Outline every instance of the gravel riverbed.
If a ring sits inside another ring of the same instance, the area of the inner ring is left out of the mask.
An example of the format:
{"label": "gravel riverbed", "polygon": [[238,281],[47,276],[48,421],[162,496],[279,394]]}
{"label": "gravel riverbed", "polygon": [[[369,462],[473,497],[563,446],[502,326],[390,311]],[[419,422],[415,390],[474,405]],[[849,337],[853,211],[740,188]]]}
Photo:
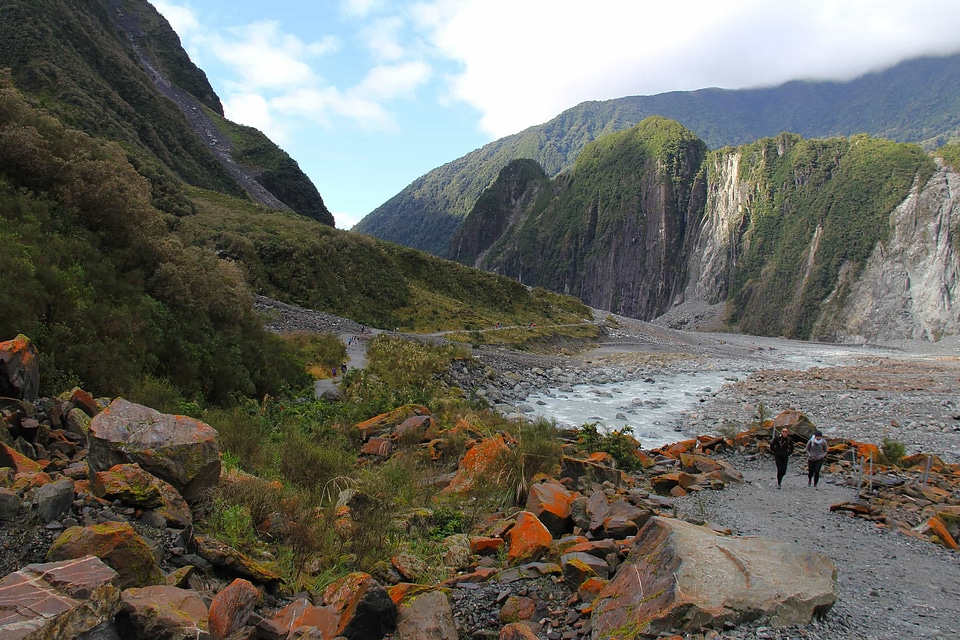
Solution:
{"label": "gravel riverbed", "polygon": [[[960,344],[955,337],[938,343],[903,343],[882,346],[832,345],[738,335],[683,332],[602,313],[597,316],[607,327],[601,346],[578,356],[544,356],[493,348],[476,349],[474,361],[451,370],[449,381],[508,413],[523,413],[523,404],[531,394],[574,384],[595,384],[713,368],[727,368],[749,374],[702,397],[696,410],[687,414],[677,438],[716,432],[728,423],[747,424],[762,404],[771,417],[788,408],[802,411],[831,438],[851,438],[880,445],[885,437],[904,443],[908,453],[934,452],[950,463],[960,462]],[[740,627],[723,633],[724,638],[809,638],[813,640],[888,640],[912,638],[960,639],[960,555],[863,520],[828,511],[831,504],[853,499],[855,490],[839,476],[826,475],[818,490],[807,489],[800,457],[793,459],[783,490],[776,490],[774,463],[770,459],[733,453],[729,459],[744,475],[745,483],[714,492],[700,492],[678,500],[677,515],[730,527],[736,534],[763,536],[796,543],[831,557],[838,567],[840,599],[824,619],[799,628]],[[333,333],[356,330],[329,320]]]}

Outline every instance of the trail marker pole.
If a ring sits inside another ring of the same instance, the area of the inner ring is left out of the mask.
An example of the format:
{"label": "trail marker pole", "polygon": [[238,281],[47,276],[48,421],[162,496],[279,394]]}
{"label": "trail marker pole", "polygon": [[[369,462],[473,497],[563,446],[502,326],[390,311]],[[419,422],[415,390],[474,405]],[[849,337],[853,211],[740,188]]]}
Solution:
{"label": "trail marker pole", "polygon": [[871,494],[873,491],[873,475],[874,471],[873,468],[874,464],[873,457],[871,454],[870,460],[869,483],[869,488],[868,490]]}
{"label": "trail marker pole", "polygon": [[931,469],[932,461],[932,455],[927,455],[926,461],[926,465],[924,477],[923,484],[926,485],[929,479]]}
{"label": "trail marker pole", "polygon": [[858,469],[858,477],[855,502],[859,503],[860,499],[861,485],[862,485],[863,467],[862,459],[859,455],[855,455],[855,463]]}

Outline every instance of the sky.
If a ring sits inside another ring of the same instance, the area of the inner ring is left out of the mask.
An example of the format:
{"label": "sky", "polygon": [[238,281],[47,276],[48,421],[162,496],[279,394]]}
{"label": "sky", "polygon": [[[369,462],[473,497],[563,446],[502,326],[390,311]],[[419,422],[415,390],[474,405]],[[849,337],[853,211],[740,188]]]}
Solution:
{"label": "sky", "polygon": [[794,79],[845,80],[921,55],[943,55],[960,52],[960,3],[955,0],[621,0],[422,0],[149,0],[172,23],[192,61],[205,71],[230,120],[260,129],[290,154],[314,182],[340,228],[347,229],[422,175],[496,139],[545,122],[583,101],[714,87],[730,89],[771,86]]}

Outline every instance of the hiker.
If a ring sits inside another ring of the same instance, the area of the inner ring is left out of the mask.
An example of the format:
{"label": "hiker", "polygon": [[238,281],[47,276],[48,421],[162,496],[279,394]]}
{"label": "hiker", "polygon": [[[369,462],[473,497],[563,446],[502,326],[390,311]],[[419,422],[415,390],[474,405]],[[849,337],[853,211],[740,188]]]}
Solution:
{"label": "hiker", "polygon": [[347,365],[344,361],[342,364],[341,362],[341,372],[345,375],[347,371]]}
{"label": "hiker", "polygon": [[808,459],[808,487],[812,485],[816,489],[819,481],[820,471],[827,453],[828,445],[820,430],[816,430],[813,436],[807,443],[805,449]]}
{"label": "hiker", "polygon": [[788,460],[793,450],[793,443],[788,430],[785,426],[781,432],[776,434],[771,441],[770,446],[770,450],[774,457],[777,469],[777,480],[778,488],[782,488],[782,480],[786,473]]}
{"label": "hiker", "polygon": [[338,370],[336,366],[333,366],[332,369],[332,378],[336,378],[337,376]]}

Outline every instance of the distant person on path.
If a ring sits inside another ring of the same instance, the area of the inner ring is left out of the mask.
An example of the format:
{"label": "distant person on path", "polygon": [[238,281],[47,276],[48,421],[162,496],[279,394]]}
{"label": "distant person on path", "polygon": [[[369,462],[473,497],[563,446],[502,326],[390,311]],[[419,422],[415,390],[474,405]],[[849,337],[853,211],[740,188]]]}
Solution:
{"label": "distant person on path", "polygon": [[773,438],[770,445],[770,450],[774,457],[777,469],[777,478],[778,488],[782,488],[782,479],[786,474],[789,457],[793,450],[793,442],[787,428],[783,428],[781,432],[776,434]]}
{"label": "distant person on path", "polygon": [[812,485],[816,489],[819,481],[820,471],[827,453],[828,445],[820,430],[816,430],[812,438],[807,443],[805,449],[808,459],[808,487]]}
{"label": "distant person on path", "polygon": [[335,366],[333,367],[332,368],[332,377],[335,378],[337,377],[338,370],[336,366]]}
{"label": "distant person on path", "polygon": [[347,371],[347,365],[345,362],[341,364],[341,372],[345,375]]}

